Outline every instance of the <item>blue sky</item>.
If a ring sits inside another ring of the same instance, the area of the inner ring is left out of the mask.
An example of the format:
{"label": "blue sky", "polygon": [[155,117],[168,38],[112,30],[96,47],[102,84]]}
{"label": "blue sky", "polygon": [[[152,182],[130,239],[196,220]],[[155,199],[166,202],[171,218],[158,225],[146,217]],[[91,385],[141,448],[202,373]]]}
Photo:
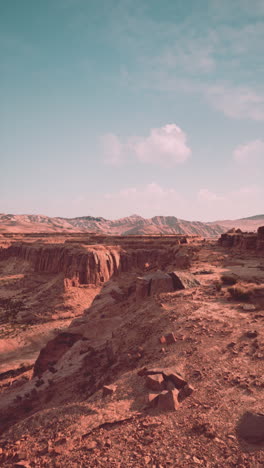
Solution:
{"label": "blue sky", "polygon": [[264,67],[263,54],[264,32],[264,2],[260,0],[162,0],[1,0],[0,7],[0,213],[33,213],[68,217],[90,215],[117,218],[137,213],[143,216],[172,215],[185,219],[212,220],[247,216],[264,213]]}

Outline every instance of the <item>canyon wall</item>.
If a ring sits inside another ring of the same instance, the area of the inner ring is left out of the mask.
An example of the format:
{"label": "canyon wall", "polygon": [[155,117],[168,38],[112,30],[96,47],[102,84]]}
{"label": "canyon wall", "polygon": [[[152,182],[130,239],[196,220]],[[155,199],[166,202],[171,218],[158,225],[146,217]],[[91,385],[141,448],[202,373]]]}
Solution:
{"label": "canyon wall", "polygon": [[24,260],[28,262],[32,265],[34,271],[38,273],[64,273],[64,282],[65,286],[75,286],[87,284],[92,284],[97,285],[108,281],[111,277],[120,273],[129,271],[134,268],[144,269],[147,263],[153,266],[165,264],[173,258],[179,258],[179,267],[184,268],[184,260],[187,266],[186,259],[174,248],[158,248],[154,245],[130,249],[117,245],[113,246],[69,244],[47,244],[19,242],[13,244],[9,247],[0,251],[0,260],[5,260],[11,257],[16,257]]}
{"label": "canyon wall", "polygon": [[243,232],[239,229],[233,229],[221,235],[218,242],[224,247],[234,248],[238,248],[244,250],[251,249],[260,250],[264,250],[264,225],[258,228],[257,233],[249,232],[251,233]]}

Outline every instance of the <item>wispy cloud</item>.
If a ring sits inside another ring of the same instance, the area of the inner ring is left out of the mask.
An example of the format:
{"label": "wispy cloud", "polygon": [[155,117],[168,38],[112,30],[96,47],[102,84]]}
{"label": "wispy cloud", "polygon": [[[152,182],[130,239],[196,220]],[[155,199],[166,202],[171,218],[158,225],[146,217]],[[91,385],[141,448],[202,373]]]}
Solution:
{"label": "wispy cloud", "polygon": [[248,163],[253,164],[259,160],[261,159],[264,160],[264,141],[259,139],[253,141],[251,141],[245,144],[239,146],[235,148],[233,152],[233,156],[234,160],[240,163]]}
{"label": "wispy cloud", "polygon": [[248,88],[237,88],[230,86],[217,86],[209,88],[205,92],[209,101],[217,110],[221,111],[229,117],[238,119],[245,118],[251,119],[256,121],[260,121],[264,120],[264,95],[261,95]]}
{"label": "wispy cloud", "polygon": [[175,21],[163,21],[159,18],[154,19],[144,2],[133,9],[131,5],[136,2],[127,1],[124,10],[120,6],[110,28],[111,33],[110,38],[119,49],[124,50],[129,58],[122,67],[120,74],[124,84],[137,88],[141,87],[170,93],[171,91],[201,94],[213,108],[223,113],[230,118],[243,118],[258,121],[264,120],[264,93],[263,80],[258,81],[257,74],[263,75],[264,71],[262,53],[264,38],[264,22],[263,13],[264,9],[262,0],[234,0],[234,2],[213,0],[206,2],[198,9],[193,2],[193,9],[181,22],[177,23],[177,5],[171,13]]}
{"label": "wispy cloud", "polygon": [[198,201],[203,202],[210,202],[208,203],[215,202],[223,201],[226,199],[225,196],[221,195],[219,195],[205,188],[198,190],[198,196],[197,194],[198,200]]}

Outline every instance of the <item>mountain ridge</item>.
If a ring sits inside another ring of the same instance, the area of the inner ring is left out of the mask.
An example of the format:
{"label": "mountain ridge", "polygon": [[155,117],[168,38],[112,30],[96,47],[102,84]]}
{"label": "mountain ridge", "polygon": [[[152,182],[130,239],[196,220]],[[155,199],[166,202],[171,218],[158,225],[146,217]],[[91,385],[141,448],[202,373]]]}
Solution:
{"label": "mountain ridge", "polygon": [[60,217],[50,217],[43,215],[22,215],[8,214],[0,213],[0,233],[49,232],[89,232],[102,233],[111,235],[153,235],[157,234],[170,235],[176,234],[191,235],[196,235],[206,237],[213,237],[218,236],[230,228],[239,228],[243,230],[256,231],[260,225],[264,225],[264,215],[256,215],[251,217],[234,220],[220,220],[213,222],[189,221],[178,218],[174,216],[155,216],[151,218],[144,218],[136,214],[126,217],[114,220],[109,220],[102,217],[87,216],[70,218]]}

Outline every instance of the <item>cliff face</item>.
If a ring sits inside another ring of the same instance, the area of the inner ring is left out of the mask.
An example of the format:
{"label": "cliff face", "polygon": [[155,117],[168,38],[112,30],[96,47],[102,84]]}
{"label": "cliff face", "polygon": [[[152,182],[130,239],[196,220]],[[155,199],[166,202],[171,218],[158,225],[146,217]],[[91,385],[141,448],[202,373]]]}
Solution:
{"label": "cliff face", "polygon": [[0,259],[7,259],[11,257],[18,257],[31,263],[35,272],[42,273],[64,273],[64,286],[76,286],[84,284],[91,284],[98,285],[107,281],[113,276],[121,272],[127,272],[134,268],[144,269],[147,262],[153,265],[166,263],[170,257],[172,252],[171,249],[157,249],[156,246],[141,248],[125,249],[120,246],[86,245],[58,244],[32,244],[19,242],[13,244],[6,249],[2,249],[0,253]]}
{"label": "cliff face", "polygon": [[239,230],[232,230],[229,232],[222,234],[219,240],[219,244],[224,247],[235,248],[239,248],[243,250],[252,249],[260,250],[264,249],[264,226],[259,227],[257,233],[246,233]]}

